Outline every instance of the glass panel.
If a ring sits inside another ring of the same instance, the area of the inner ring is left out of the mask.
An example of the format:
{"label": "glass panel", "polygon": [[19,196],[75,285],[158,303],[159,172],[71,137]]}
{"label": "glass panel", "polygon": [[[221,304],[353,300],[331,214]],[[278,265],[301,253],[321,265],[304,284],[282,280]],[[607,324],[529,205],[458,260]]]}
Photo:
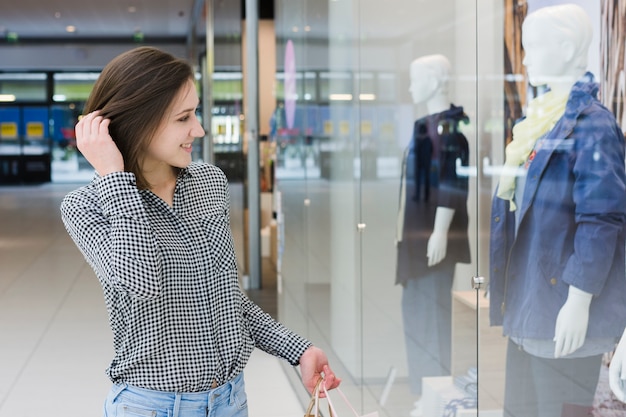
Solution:
{"label": "glass panel", "polygon": [[[315,55],[317,111],[307,105],[308,125],[318,152],[319,177],[307,174],[302,182],[279,177],[284,216],[284,248],[280,318],[295,326],[327,350],[335,371],[343,378],[342,389],[362,415],[374,410],[385,416],[418,415],[418,403],[426,416],[444,416],[444,406],[457,407],[476,413],[478,294],[470,287],[470,277],[477,275],[477,187],[476,178],[478,106],[477,92],[476,3],[457,0],[417,5],[393,0],[382,8],[376,0],[355,1],[277,2],[277,32],[299,26],[303,15],[328,17],[318,32],[313,24],[311,39],[294,37],[298,71],[308,72],[306,54]],[[444,237],[436,247],[448,249],[443,261],[428,267],[427,246],[432,234]],[[427,135],[430,146],[416,150],[416,131]],[[413,60],[429,56],[413,79],[410,70]],[[279,87],[281,99],[289,98],[285,74]],[[297,154],[299,141],[284,146]],[[297,95],[302,91],[301,78],[295,77]],[[437,65],[442,54],[450,67]],[[473,219],[474,233],[469,233],[468,217]],[[408,92],[412,82],[416,85],[416,96]],[[417,192],[416,179],[422,182],[418,196]],[[302,107],[298,96],[296,116]],[[434,233],[443,224],[446,232]],[[430,186],[427,200],[425,187]]]}
{"label": "glass panel", "polygon": [[243,95],[243,80],[241,72],[214,72],[213,77],[213,100],[217,102],[224,101],[236,101],[241,102]]}
{"label": "glass panel", "polygon": [[476,356],[476,294],[469,285],[477,265],[471,256],[468,220],[475,215],[472,193],[476,180],[467,174],[476,154],[476,140],[472,128],[477,119],[476,84],[475,2],[447,1],[409,6],[399,1],[392,1],[382,10],[375,1],[360,1],[358,9],[360,46],[357,71],[358,123],[360,135],[360,222],[367,226],[361,235],[362,322],[363,382],[368,394],[364,394],[364,412],[377,405],[388,416],[424,415],[429,416],[476,414],[477,361]]}
{"label": "glass panel", "polygon": [[54,81],[53,100],[56,102],[83,102],[87,100],[95,82],[100,74],[98,73],[56,73],[52,76]]}
{"label": "glass panel", "polygon": [[[624,248],[626,215],[623,124],[624,66],[618,2],[488,0],[484,1],[449,0],[418,3],[362,1],[277,2],[278,21],[286,33],[305,22],[303,16],[327,16],[323,31],[295,37],[298,71],[317,73],[317,109],[305,125],[318,145],[319,177],[304,175],[304,181],[282,181],[285,243],[281,316],[329,350],[333,366],[344,378],[343,389],[363,413],[376,410],[382,415],[574,416],[623,409],[611,396],[608,381],[608,359],[626,324]],[[300,104],[303,81],[299,77],[295,89]],[[612,363],[621,368],[623,359],[619,350]],[[555,357],[555,352],[570,355],[566,360]],[[595,84],[584,74],[587,70],[595,76]],[[532,15],[537,23],[521,24]],[[564,9],[543,9],[565,3]],[[526,137],[528,148],[517,147]],[[305,56],[316,56],[313,66]]]}
{"label": "glass panel", "polygon": [[53,89],[52,96],[55,103],[50,107],[52,147],[52,182],[89,182],[93,177],[94,172],[93,168],[76,147],[76,141],[74,128],[82,111],[85,102],[88,98],[94,84],[99,76],[100,72],[70,72],[66,73],[53,73]]}
{"label": "glass panel", "polygon": [[241,103],[236,103],[228,102],[223,104],[217,103],[213,106],[212,121],[212,130],[214,145],[215,153],[234,152],[242,150],[242,124]]}
{"label": "glass panel", "polygon": [[90,164],[78,150],[76,146],[75,126],[78,121],[78,116],[82,113],[83,103],[78,104],[74,103],[65,103],[51,106],[52,160],[52,182],[88,182],[93,178],[94,170]]}
{"label": "glass panel", "polygon": [[47,100],[46,85],[47,75],[44,73],[0,73],[0,102],[44,102]]}
{"label": "glass panel", "polygon": [[320,99],[324,101],[351,101],[353,98],[353,83],[351,73],[345,71],[341,72],[327,72],[325,71],[320,73]]}
{"label": "glass panel", "polygon": [[0,152],[3,154],[21,154],[21,137],[23,134],[21,124],[22,117],[21,112],[21,108],[16,106],[4,106],[0,108]]}
{"label": "glass panel", "polygon": [[[503,74],[503,83],[490,83],[478,89],[480,102],[488,104],[480,130],[484,148],[480,195],[485,197],[484,212],[491,212],[481,225],[482,246],[488,267],[491,326],[480,320],[480,358],[481,392],[489,388],[496,393],[510,416],[540,415],[545,416],[608,415],[622,412],[623,405],[614,401],[608,385],[608,362],[615,345],[624,328],[624,250],[625,189],[622,91],[617,80],[623,77],[623,34],[617,35],[616,16],[624,17],[618,2],[536,1],[522,2],[505,1],[501,20],[493,10],[479,9],[479,27],[503,28],[494,33],[505,43],[504,55],[489,63],[488,57],[479,56],[479,74]],[[477,40],[482,46],[486,38]],[[621,361],[620,354],[612,362]]]}
{"label": "glass panel", "polygon": [[[320,138],[324,131],[320,120],[328,119],[328,106],[318,100],[317,69],[325,67],[323,55],[327,53],[326,40],[317,38],[321,27],[311,27],[310,33],[305,27],[318,17],[323,20],[327,14],[327,2],[318,0],[311,2],[276,1],[276,32],[285,34],[284,38],[278,36],[276,89],[277,107],[272,120],[272,131],[270,136],[276,143],[276,194],[278,199],[277,226],[279,239],[278,276],[279,299],[278,306],[280,320],[293,329],[308,337],[327,352],[332,362],[340,366],[340,362],[335,358],[330,342],[330,287],[329,260],[332,256],[331,239],[331,225],[329,221],[329,197],[327,184],[319,179],[321,174]],[[309,396],[298,387],[297,392],[303,395],[303,404]]]}

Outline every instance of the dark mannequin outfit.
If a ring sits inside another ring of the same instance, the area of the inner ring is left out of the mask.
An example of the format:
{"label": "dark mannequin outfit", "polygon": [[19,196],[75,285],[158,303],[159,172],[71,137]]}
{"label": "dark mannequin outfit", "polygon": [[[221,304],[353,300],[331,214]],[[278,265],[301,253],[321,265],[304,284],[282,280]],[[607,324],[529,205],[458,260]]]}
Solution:
{"label": "dark mannequin outfit", "polygon": [[[437,376],[450,374],[451,290],[456,262],[471,262],[467,230],[468,222],[467,208],[468,178],[457,174],[457,159],[463,167],[469,163],[469,147],[466,137],[459,131],[459,125],[469,120],[462,107],[451,105],[449,110],[423,117],[415,122],[412,140],[405,153],[403,165],[400,217],[403,226],[398,241],[396,283],[403,286],[402,309],[411,391],[416,394],[421,394],[421,379],[425,376]],[[439,264],[429,267],[427,256],[428,241],[433,231],[437,207],[445,207],[455,211],[448,233],[447,255]],[[414,169],[412,175],[406,171],[411,165]],[[412,184],[414,193],[407,191]],[[412,194],[410,199],[405,193]]]}

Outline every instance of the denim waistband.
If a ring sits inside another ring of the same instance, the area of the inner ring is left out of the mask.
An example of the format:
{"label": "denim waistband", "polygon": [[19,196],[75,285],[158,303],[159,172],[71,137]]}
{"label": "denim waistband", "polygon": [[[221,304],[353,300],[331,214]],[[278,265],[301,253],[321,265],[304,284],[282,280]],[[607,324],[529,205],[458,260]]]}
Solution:
{"label": "denim waistband", "polygon": [[136,401],[149,403],[164,409],[193,406],[201,406],[226,402],[232,404],[234,400],[234,394],[244,385],[243,374],[241,372],[238,376],[222,385],[210,390],[199,392],[172,392],[147,389],[124,383],[117,383],[113,386],[110,394],[114,398],[123,393],[126,396],[132,397]]}

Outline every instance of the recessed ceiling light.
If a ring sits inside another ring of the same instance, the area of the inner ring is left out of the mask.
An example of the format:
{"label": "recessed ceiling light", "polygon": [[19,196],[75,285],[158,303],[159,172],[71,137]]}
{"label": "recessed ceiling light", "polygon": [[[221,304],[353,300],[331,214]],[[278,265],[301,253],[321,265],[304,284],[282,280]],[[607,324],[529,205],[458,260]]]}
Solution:
{"label": "recessed ceiling light", "polygon": [[77,32],[76,31],[76,27],[73,25],[69,25],[65,27],[66,31],[66,32],[71,33]]}
{"label": "recessed ceiling light", "polygon": [[363,93],[359,95],[359,99],[363,101],[372,101],[376,99],[376,98],[375,94],[367,94]]}
{"label": "recessed ceiling light", "polygon": [[135,13],[137,10],[138,9],[134,6],[129,6],[128,8],[128,12],[131,13]]}
{"label": "recessed ceiling light", "polygon": [[0,102],[12,102],[16,100],[16,96],[12,94],[0,94]]}
{"label": "recessed ceiling light", "polygon": [[332,93],[329,95],[329,99],[332,101],[348,101],[352,100],[353,97],[352,94],[342,94]]}

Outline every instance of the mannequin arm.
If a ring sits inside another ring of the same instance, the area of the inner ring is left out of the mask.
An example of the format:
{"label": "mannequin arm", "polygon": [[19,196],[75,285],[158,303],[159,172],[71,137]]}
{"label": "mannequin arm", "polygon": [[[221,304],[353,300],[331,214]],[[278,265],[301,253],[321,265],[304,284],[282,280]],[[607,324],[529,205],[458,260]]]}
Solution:
{"label": "mannequin arm", "polygon": [[557,317],[554,340],[555,342],[555,359],[572,353],[582,346],[585,340],[588,325],[589,313],[589,308],[592,298],[592,294],[583,291],[575,287],[570,285],[567,299],[560,311]]}
{"label": "mannequin arm", "polygon": [[454,215],[455,210],[447,207],[437,207],[435,217],[433,232],[430,237],[428,242],[427,249],[428,267],[433,266],[441,262],[445,258],[447,251],[447,239],[448,231]]}
{"label": "mannequin arm", "polygon": [[615,396],[622,402],[626,402],[626,330],[625,330],[619,342],[610,362],[609,371],[609,381],[610,387]]}

